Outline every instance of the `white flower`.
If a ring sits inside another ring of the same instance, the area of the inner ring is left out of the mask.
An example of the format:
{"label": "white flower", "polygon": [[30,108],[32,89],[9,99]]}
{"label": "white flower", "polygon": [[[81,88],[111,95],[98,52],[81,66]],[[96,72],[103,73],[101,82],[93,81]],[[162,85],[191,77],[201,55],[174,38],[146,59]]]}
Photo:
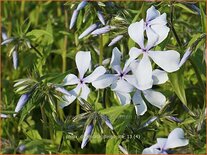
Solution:
{"label": "white flower", "polygon": [[[147,107],[145,102],[143,98],[142,97],[141,93],[143,93],[143,95],[148,102],[155,106],[159,108],[161,108],[165,105],[166,101],[166,100],[165,96],[161,93],[153,90],[151,89],[143,90],[139,90],[138,82],[135,78],[131,78],[130,80],[129,78],[129,83],[133,85],[133,86],[137,88],[137,89],[132,99],[135,106],[135,110],[137,115],[142,115],[147,111]],[[157,69],[155,69],[152,73],[153,85],[157,85],[165,83],[168,79],[167,73],[161,70]],[[139,64],[139,62],[138,61],[131,63],[131,65],[130,66],[133,73],[136,72],[136,69]]]}
{"label": "white flower", "polygon": [[188,145],[189,141],[189,140],[184,138],[184,133],[183,129],[179,128],[175,128],[168,136],[168,138],[157,138],[157,143],[148,148],[145,148],[142,153],[143,154],[167,154],[167,150],[173,148],[184,146]]}
{"label": "white flower", "polygon": [[91,56],[90,52],[85,52],[81,51],[76,54],[76,60],[75,58],[77,68],[79,72],[79,77],[73,74],[69,74],[64,78],[63,82],[64,86],[69,85],[78,85],[72,90],[68,93],[72,95],[65,95],[64,97],[67,102],[65,102],[61,103],[61,107],[64,107],[70,104],[79,96],[79,97],[84,99],[87,100],[90,90],[87,85],[87,84],[92,82],[95,81],[95,80],[106,72],[105,68],[102,66],[97,67],[89,76],[85,77],[84,76],[88,69],[89,69],[91,62]]}
{"label": "white flower", "polygon": [[113,74],[105,74],[98,78],[93,82],[92,83],[93,86],[98,89],[102,89],[111,86],[112,91],[114,91],[122,105],[129,104],[131,100],[131,97],[129,93],[132,92],[134,87],[129,83],[128,79],[131,78],[132,78],[133,75],[128,75],[128,74],[130,70],[129,64],[130,66],[131,59],[127,60],[125,64],[123,70],[121,67],[121,53],[117,47],[116,46],[113,50],[111,61],[110,66],[111,64],[112,69],[117,73]]}
{"label": "white flower", "polygon": [[[152,78],[152,68],[150,60],[150,58],[160,67],[164,70],[168,72],[173,72],[179,69],[180,55],[177,51],[172,50],[162,51],[155,51],[151,50],[154,46],[158,44],[166,38],[169,31],[169,29],[166,25],[166,14],[164,14],[160,15],[159,11],[157,11],[153,6],[147,10],[147,15],[146,22],[144,22],[143,18],[141,21],[131,24],[128,29],[129,36],[140,46],[140,49],[133,47],[130,50],[129,54],[131,59],[135,59],[141,56],[142,55],[143,56],[141,59],[136,71],[135,75],[137,79],[138,83],[138,86],[140,90],[145,90],[151,88],[153,83]],[[145,46],[144,42],[144,33],[146,29],[146,33],[148,40]]]}

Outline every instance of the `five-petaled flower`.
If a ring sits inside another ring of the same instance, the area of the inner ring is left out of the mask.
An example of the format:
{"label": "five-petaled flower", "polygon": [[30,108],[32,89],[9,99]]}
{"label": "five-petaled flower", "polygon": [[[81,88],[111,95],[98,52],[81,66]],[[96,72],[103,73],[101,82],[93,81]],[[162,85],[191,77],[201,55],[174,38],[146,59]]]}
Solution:
{"label": "five-petaled flower", "polygon": [[157,143],[148,148],[145,148],[142,153],[143,154],[168,154],[167,152],[169,149],[179,147],[188,145],[189,141],[189,140],[184,138],[184,133],[183,129],[179,128],[175,128],[168,136],[168,138],[157,138]]}
{"label": "five-petaled flower", "polygon": [[111,90],[115,92],[118,98],[122,105],[129,104],[131,100],[131,97],[129,93],[132,92],[134,87],[129,83],[129,79],[131,79],[133,75],[129,75],[128,73],[130,72],[130,68],[129,66],[131,62],[131,59],[128,59],[125,64],[122,70],[121,65],[121,58],[122,54],[121,53],[117,47],[116,46],[113,50],[112,55],[111,62],[110,64],[113,70],[114,71],[117,73],[113,74],[105,74],[96,79],[92,84],[95,88],[100,89],[102,89],[111,86]]}
{"label": "five-petaled flower", "polygon": [[[132,47],[130,50],[129,54],[131,59],[135,59],[141,56],[141,55],[144,57],[140,58],[140,62],[138,66],[137,67],[135,75],[137,79],[138,83],[138,86],[140,90],[145,90],[151,88],[153,84],[152,75],[152,66],[149,58],[150,58],[160,67],[164,70],[168,72],[173,72],[179,70],[180,55],[177,51],[173,50],[161,51],[153,51],[152,48],[156,45],[158,44],[166,38],[168,34],[169,30],[169,29],[166,25],[167,21],[166,20],[166,14],[164,14],[160,15],[159,11],[157,11],[153,6],[147,10],[147,15],[146,22],[144,22],[143,18],[141,21],[133,23],[129,26],[128,31],[129,35],[131,38],[133,40],[138,44],[140,48]],[[146,46],[145,44],[144,37],[144,33],[146,30],[147,40]]]}
{"label": "five-petaled flower", "polygon": [[86,85],[89,83],[91,83],[106,72],[105,68],[102,66],[97,67],[89,76],[85,77],[84,76],[88,69],[89,69],[91,62],[91,56],[90,52],[79,51],[76,55],[75,62],[76,60],[76,65],[79,72],[79,77],[73,74],[69,74],[64,78],[63,83],[64,86],[71,85],[77,85],[74,89],[68,92],[68,93],[72,95],[64,95],[64,99],[67,101],[61,103],[61,107],[64,107],[70,104],[78,97],[82,98],[86,100],[87,100],[90,90],[88,86]]}

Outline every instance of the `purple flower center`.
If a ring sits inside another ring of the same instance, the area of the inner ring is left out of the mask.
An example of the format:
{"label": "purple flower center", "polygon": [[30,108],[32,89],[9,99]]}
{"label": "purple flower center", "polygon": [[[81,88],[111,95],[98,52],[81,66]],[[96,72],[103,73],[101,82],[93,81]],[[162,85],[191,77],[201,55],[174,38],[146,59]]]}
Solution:
{"label": "purple flower center", "polygon": [[84,83],[83,79],[80,79],[80,83],[83,84]]}

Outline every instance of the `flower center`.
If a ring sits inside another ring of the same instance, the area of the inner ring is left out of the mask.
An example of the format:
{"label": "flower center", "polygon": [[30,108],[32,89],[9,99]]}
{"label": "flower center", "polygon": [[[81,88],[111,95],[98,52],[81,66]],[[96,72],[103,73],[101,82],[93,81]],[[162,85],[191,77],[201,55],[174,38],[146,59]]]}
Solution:
{"label": "flower center", "polygon": [[83,84],[84,83],[83,79],[80,79],[80,83]]}

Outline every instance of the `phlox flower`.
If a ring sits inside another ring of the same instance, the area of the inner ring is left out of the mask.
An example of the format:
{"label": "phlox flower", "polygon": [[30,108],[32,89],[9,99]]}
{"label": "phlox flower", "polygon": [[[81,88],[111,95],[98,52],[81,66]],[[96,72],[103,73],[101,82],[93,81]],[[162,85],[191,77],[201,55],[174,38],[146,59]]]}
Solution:
{"label": "phlox flower", "polygon": [[168,136],[168,138],[157,138],[157,143],[148,148],[145,148],[142,153],[143,154],[168,154],[167,151],[168,150],[172,148],[174,148],[188,145],[189,141],[189,140],[184,138],[184,133],[183,129],[179,128],[175,128]]}
{"label": "phlox flower", "polygon": [[[136,78],[131,78],[130,80],[129,78],[129,83],[135,87],[136,89],[137,87],[136,91],[133,96],[132,100],[135,106],[135,110],[137,115],[142,115],[147,111],[147,107],[145,102],[141,94],[143,94],[143,95],[148,102],[157,107],[161,109],[165,104],[166,102],[166,97],[161,93],[151,89],[144,90],[140,90],[138,84],[138,82]],[[164,71],[157,69],[156,69],[152,71],[152,77],[153,85],[157,85],[165,83],[168,79],[167,73]],[[140,62],[136,61],[136,62],[131,63],[130,68],[131,66],[132,73],[134,74],[136,73],[136,69]]]}
{"label": "phlox flower", "polygon": [[[139,89],[141,90],[145,90],[151,88],[153,84],[152,75],[152,67],[151,63],[150,58],[160,67],[167,72],[173,72],[179,69],[180,55],[177,51],[172,50],[162,51],[153,51],[152,48],[161,42],[167,37],[169,30],[169,29],[166,25],[167,21],[166,20],[166,15],[165,13],[161,15],[160,15],[159,11],[157,11],[153,6],[147,10],[147,14],[146,21],[142,20],[138,22],[133,23],[128,27],[128,31],[129,35],[133,41],[134,41],[138,44],[140,48],[132,47],[130,50],[129,54],[131,59],[135,59],[139,57],[140,59],[140,63],[137,67],[135,75],[137,79],[137,84]],[[145,46],[144,38],[144,34],[146,30],[147,42]],[[143,58],[140,58],[141,54]]]}
{"label": "phlox flower", "polygon": [[79,97],[84,99],[87,100],[90,90],[88,86],[86,85],[89,83],[91,83],[106,72],[105,68],[102,66],[97,67],[89,76],[85,77],[84,76],[88,69],[89,69],[91,62],[91,56],[90,52],[87,52],[81,51],[77,53],[75,59],[77,68],[79,73],[79,77],[73,74],[69,74],[64,78],[63,83],[64,86],[71,85],[76,85],[76,87],[72,90],[67,93],[72,95],[64,95],[64,99],[67,101],[61,103],[61,107],[64,107],[70,104],[79,96]]}
{"label": "phlox flower", "polygon": [[129,64],[130,66],[131,59],[126,61],[125,65],[124,66],[122,70],[121,65],[121,58],[122,54],[121,53],[117,47],[116,46],[113,50],[110,65],[115,73],[113,74],[105,74],[96,79],[92,84],[95,88],[99,89],[103,89],[110,86],[112,91],[114,91],[122,105],[129,104],[131,100],[131,97],[129,93],[132,92],[134,87],[129,83],[128,79],[133,75],[129,75],[130,69]]}

